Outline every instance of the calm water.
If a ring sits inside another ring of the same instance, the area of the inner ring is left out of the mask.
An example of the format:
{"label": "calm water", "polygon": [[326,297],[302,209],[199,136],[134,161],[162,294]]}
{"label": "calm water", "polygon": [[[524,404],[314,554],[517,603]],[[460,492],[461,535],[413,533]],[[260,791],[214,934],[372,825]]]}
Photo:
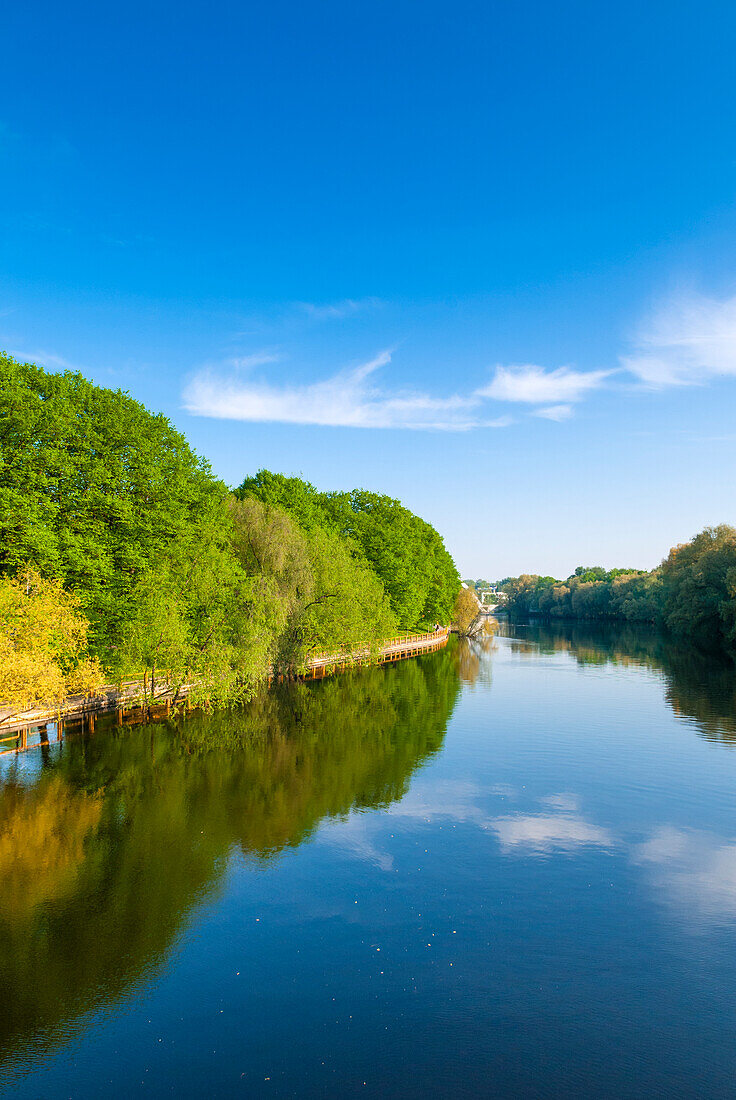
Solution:
{"label": "calm water", "polygon": [[0,1091],[21,1097],[238,1096],[293,1097],[636,1096],[736,1096],[736,676],[641,633],[510,627],[491,650],[456,646],[442,654],[269,695],[243,713],[121,729],[100,723],[95,733],[0,761]]}

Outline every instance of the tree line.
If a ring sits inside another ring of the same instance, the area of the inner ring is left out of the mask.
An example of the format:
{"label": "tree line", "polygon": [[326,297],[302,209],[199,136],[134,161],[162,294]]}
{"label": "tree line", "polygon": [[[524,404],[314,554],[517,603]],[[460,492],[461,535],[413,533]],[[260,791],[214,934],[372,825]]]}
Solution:
{"label": "tree line", "polygon": [[295,672],[317,651],[346,652],[363,643],[374,647],[391,634],[449,620],[460,582],[454,563],[435,529],[390,497],[364,491],[321,493],[303,479],[261,471],[231,491],[163,415],[154,414],[125,393],[97,386],[75,372],[53,373],[0,354],[0,670],[0,701],[31,705],[73,690],[88,690],[104,680],[145,676],[146,689],[154,693],[164,671],[173,684],[195,683],[194,700],[215,703],[248,699],[271,670]]}
{"label": "tree line", "polygon": [[736,529],[727,525],[706,528],[687,543],[676,546],[656,569],[648,572],[630,569],[605,570],[601,567],[579,567],[563,582],[552,577],[525,574],[507,579],[503,585],[508,613],[517,619],[536,614],[548,619],[603,620],[654,624],[667,630],[675,637],[694,644],[702,649],[721,650],[736,658]]}

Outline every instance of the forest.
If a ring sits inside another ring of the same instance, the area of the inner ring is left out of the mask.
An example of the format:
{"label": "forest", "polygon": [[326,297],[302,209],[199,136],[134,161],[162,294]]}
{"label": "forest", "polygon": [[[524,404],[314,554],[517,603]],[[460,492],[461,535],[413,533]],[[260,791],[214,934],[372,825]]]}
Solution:
{"label": "forest", "polygon": [[579,567],[564,582],[551,577],[525,574],[505,580],[502,584],[508,612],[514,619],[534,615],[549,619],[616,621],[653,624],[666,630],[675,638],[692,644],[703,650],[719,651],[736,658],[736,529],[727,525],[706,528],[687,543],[676,546],[656,569],[648,572],[629,569],[606,570],[601,567]]}
{"label": "forest", "polygon": [[195,684],[192,701],[214,704],[247,700],[271,671],[296,673],[314,652],[346,653],[361,643],[374,647],[394,633],[448,622],[460,584],[454,563],[435,529],[391,498],[363,490],[323,493],[301,479],[261,470],[232,492],[162,414],[153,414],[126,393],[97,386],[75,372],[56,373],[0,355],[0,701],[21,706],[42,704],[113,681],[143,676],[152,694],[163,673],[174,685]]}

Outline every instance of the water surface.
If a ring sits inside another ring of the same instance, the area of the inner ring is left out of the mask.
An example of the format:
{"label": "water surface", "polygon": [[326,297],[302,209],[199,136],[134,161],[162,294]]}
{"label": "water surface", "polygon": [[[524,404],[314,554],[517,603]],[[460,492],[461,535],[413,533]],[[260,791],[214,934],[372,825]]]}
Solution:
{"label": "water surface", "polygon": [[398,665],[272,692],[241,712],[121,728],[101,721],[95,731],[0,761],[0,1090],[19,1097],[158,1096],[736,1096],[736,680],[733,670],[640,632],[509,626],[492,646],[459,647]]}

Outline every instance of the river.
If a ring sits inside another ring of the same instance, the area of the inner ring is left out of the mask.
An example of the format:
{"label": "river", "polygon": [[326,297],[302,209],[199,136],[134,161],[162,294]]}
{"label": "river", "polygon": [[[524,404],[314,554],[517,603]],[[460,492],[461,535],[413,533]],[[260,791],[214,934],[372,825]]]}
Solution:
{"label": "river", "polygon": [[736,1090],[736,679],[733,668],[680,649],[653,633],[518,624],[483,645],[452,644],[443,652],[318,683],[277,688],[238,712],[126,727],[100,720],[95,731],[0,759],[0,1092],[16,1097],[218,1097],[735,1096]]}

